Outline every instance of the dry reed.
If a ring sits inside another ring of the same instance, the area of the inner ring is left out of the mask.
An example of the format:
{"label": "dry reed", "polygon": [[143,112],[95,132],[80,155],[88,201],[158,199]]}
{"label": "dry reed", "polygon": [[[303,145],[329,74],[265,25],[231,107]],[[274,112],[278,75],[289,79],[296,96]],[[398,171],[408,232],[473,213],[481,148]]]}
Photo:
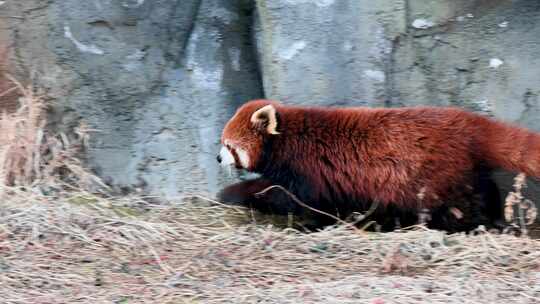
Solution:
{"label": "dry reed", "polygon": [[0,121],[0,129],[2,133],[0,137],[0,183],[10,186],[25,187],[29,190],[49,191],[54,190],[61,190],[68,186],[80,186],[87,189],[95,186],[106,187],[99,178],[85,170],[78,157],[86,147],[89,129],[83,122],[74,133],[76,137],[71,140],[63,132],[53,136],[45,129],[46,123],[46,106],[43,95],[38,92],[31,86],[25,86],[9,75],[5,75],[14,85],[8,91],[16,89],[20,92],[21,96],[18,100],[19,105],[15,111],[11,113],[3,112]]}

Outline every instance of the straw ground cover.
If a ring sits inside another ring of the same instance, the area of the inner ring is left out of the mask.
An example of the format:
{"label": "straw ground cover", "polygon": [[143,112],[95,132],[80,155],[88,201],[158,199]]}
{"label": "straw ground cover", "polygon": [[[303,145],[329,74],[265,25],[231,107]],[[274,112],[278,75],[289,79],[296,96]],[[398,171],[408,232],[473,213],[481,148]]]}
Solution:
{"label": "straw ground cover", "polygon": [[3,184],[0,189],[0,298],[3,303],[373,303],[540,303],[540,242],[529,238],[489,233],[479,229],[475,235],[449,234],[418,227],[390,233],[369,233],[341,225],[313,233],[302,233],[245,209],[225,206],[199,196],[190,196],[157,203],[158,198],[127,196],[117,198],[107,194],[106,186],[84,169],[76,156],[88,138],[82,130],[74,139],[50,135],[44,130],[44,107],[41,98],[19,84],[24,96],[18,112],[4,115],[0,124],[4,140],[0,146],[0,162]]}
{"label": "straw ground cover", "polygon": [[301,233],[292,229],[273,227],[259,220],[255,225],[248,211],[197,201],[153,204],[139,198],[102,198],[83,193],[69,194],[54,198],[23,192],[13,192],[2,204],[0,216],[0,297],[7,303],[320,303],[537,303],[540,296],[540,244],[537,240],[480,232],[473,237],[461,234],[449,235],[419,227],[406,232],[380,233],[362,233],[340,226],[314,233]]}

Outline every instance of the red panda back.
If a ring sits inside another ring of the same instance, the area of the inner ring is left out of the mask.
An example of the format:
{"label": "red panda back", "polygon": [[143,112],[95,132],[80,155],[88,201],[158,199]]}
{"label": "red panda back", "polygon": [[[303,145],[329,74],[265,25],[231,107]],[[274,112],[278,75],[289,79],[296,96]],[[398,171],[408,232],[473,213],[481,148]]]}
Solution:
{"label": "red panda back", "polygon": [[268,163],[263,170],[262,174],[281,176],[278,171],[289,170],[291,174],[305,180],[310,186],[310,199],[317,201],[371,200],[385,204],[394,203],[403,207],[414,208],[435,206],[456,187],[466,181],[468,173],[474,170],[475,160],[471,151],[475,147],[471,137],[463,135],[464,131],[471,128],[471,117],[468,113],[454,109],[432,108],[394,109],[315,109],[292,107],[279,107],[281,128],[283,134],[274,138],[270,148]]}

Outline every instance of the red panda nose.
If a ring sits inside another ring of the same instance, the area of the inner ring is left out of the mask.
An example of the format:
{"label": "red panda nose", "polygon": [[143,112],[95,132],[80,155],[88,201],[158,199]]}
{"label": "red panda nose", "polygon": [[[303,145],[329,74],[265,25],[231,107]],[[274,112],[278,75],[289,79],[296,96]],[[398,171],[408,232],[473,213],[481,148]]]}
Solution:
{"label": "red panda nose", "polygon": [[217,157],[216,158],[218,163],[221,163],[222,162],[222,158],[221,155],[217,155]]}

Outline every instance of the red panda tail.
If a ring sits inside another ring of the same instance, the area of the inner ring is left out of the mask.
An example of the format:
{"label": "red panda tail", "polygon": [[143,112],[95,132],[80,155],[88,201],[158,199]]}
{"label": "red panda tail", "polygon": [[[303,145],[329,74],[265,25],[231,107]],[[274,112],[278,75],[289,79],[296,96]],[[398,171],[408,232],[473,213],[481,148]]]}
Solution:
{"label": "red panda tail", "polygon": [[497,121],[489,120],[483,117],[477,122],[480,131],[477,138],[481,154],[480,157],[493,167],[498,167],[515,172],[522,172],[529,176],[532,176],[540,179],[540,133],[534,132],[520,127]]}

